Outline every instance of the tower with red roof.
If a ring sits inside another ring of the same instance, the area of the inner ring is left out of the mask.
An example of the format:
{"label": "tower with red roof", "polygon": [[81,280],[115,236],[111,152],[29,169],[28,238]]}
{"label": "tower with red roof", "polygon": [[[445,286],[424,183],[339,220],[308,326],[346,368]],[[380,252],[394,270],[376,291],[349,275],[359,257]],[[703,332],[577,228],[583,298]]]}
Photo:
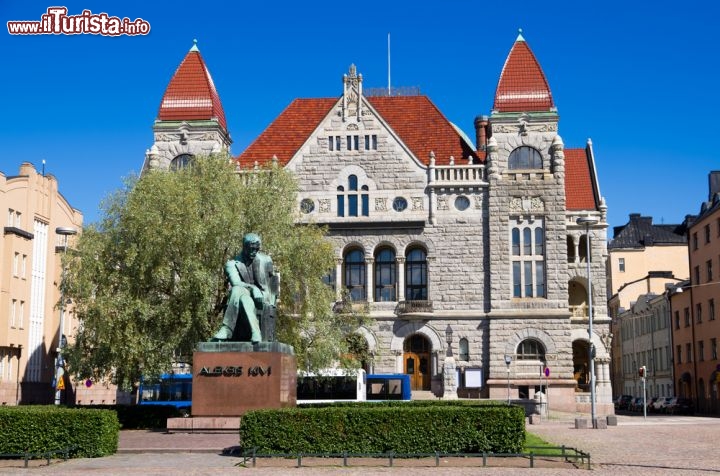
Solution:
{"label": "tower with red roof", "polygon": [[218,93],[209,71],[195,42],[177,69],[169,83],[162,98],[154,128],[154,144],[147,152],[143,169],[159,168],[163,169],[184,167],[195,155],[206,155],[228,151],[232,141],[228,132],[224,110]]}

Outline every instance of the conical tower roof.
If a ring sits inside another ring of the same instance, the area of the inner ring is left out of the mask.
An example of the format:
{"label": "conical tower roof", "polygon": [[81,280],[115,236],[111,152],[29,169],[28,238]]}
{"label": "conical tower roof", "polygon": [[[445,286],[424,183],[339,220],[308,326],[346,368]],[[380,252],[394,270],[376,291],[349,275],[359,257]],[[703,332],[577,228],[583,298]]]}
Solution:
{"label": "conical tower roof", "polygon": [[498,112],[515,112],[548,111],[554,109],[554,105],[551,92],[546,78],[539,64],[524,38],[519,34],[507,58],[501,74],[496,93],[493,109]]}
{"label": "conical tower roof", "polygon": [[163,96],[158,115],[158,120],[165,121],[216,120],[223,130],[227,131],[226,119],[220,99],[209,71],[195,43],[185,57],[173,76]]}

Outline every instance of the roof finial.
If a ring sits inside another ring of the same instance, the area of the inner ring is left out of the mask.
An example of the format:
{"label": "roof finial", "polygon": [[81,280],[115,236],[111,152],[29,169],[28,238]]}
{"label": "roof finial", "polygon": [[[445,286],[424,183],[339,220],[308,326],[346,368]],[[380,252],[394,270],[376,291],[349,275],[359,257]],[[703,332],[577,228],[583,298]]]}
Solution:
{"label": "roof finial", "polygon": [[516,40],[516,41],[520,41],[524,42],[525,40],[523,36],[522,35],[522,28],[518,28],[518,36]]}
{"label": "roof finial", "polygon": [[190,50],[191,52],[196,51],[194,52],[199,52],[199,50],[197,46],[197,39],[193,39],[193,45]]}

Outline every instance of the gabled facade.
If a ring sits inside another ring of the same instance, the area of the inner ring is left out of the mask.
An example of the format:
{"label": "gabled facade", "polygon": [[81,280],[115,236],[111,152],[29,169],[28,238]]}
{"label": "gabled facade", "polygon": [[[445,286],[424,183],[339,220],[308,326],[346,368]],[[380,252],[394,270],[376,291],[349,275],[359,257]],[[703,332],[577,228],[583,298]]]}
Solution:
{"label": "gabled facade", "polygon": [[[591,142],[581,149],[566,149],[558,133],[558,116],[547,80],[524,39],[520,35],[511,50],[500,77],[492,114],[475,119],[475,145],[425,96],[374,96],[363,93],[363,77],[351,66],[336,97],[294,100],[237,159],[241,170],[272,161],[292,171],[299,181],[298,222],[327,224],[337,259],[332,282],[339,300],[344,290],[369,309],[370,324],[356,331],[365,338],[373,358],[367,370],[377,373],[409,373],[414,390],[442,391],[443,362],[450,349],[458,365],[459,394],[497,398],[534,398],[537,390],[549,388],[550,408],[568,411],[589,411],[587,231],[590,235],[590,261],[593,279],[595,368],[598,408],[602,415],[612,413],[609,373],[609,320],[605,303],[606,208],[600,194]],[[481,388],[466,388],[466,375],[480,376]],[[597,224],[587,227],[576,224],[578,218],[597,218]]]}

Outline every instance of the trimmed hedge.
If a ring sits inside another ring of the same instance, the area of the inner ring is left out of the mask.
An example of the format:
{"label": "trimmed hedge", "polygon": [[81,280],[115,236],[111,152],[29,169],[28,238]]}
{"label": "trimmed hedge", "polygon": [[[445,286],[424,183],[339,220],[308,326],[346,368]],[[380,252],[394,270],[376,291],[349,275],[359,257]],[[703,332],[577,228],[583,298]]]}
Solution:
{"label": "trimmed hedge", "polygon": [[334,406],[252,411],[243,416],[240,429],[240,444],[246,449],[254,448],[261,453],[385,453],[391,451],[398,453],[431,453],[435,451],[453,453],[516,453],[522,450],[525,439],[524,408],[515,406],[458,404],[450,402],[389,402],[387,403],[343,404]]}
{"label": "trimmed hedge", "polygon": [[18,407],[0,407],[0,453],[6,454],[31,453],[40,453],[74,447],[70,452],[70,457],[98,457],[113,454],[117,451],[119,434],[119,425],[116,413],[108,410],[86,409],[77,409],[49,406],[20,406]]}

